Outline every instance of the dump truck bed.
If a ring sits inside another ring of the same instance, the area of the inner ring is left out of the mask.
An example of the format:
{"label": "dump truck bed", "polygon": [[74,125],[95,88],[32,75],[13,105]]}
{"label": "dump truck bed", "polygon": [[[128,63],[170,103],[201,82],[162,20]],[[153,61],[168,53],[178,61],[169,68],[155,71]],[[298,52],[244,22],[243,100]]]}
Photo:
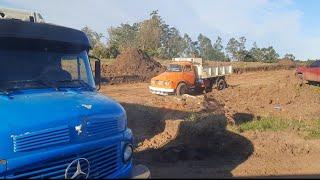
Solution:
{"label": "dump truck bed", "polygon": [[228,65],[222,66],[219,65],[215,66],[205,66],[204,67],[202,58],[173,58],[172,61],[175,62],[189,62],[193,64],[196,68],[197,78],[200,79],[204,79],[216,77],[229,75],[232,74],[232,66]]}
{"label": "dump truck bed", "polygon": [[202,79],[214,77],[223,76],[232,74],[232,66],[202,66],[200,64],[197,68],[198,78]]}

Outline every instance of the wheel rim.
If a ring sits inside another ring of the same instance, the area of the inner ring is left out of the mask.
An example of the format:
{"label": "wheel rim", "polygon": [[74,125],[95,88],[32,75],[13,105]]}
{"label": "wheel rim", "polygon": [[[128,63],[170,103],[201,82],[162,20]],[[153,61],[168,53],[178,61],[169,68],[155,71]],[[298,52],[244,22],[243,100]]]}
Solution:
{"label": "wheel rim", "polygon": [[220,81],[219,84],[218,88],[219,86],[219,90],[225,89],[224,88],[224,82],[222,81]]}
{"label": "wheel rim", "polygon": [[182,86],[180,90],[180,93],[181,95],[186,94],[186,87],[184,86]]}

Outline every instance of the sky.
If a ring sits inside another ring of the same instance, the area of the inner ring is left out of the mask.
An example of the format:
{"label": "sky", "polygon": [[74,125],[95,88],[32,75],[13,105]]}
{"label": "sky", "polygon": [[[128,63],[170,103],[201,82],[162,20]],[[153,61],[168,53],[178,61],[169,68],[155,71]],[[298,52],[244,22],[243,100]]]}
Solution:
{"label": "sky", "polygon": [[238,38],[244,35],[247,39],[247,48],[250,48],[255,41],[259,47],[273,46],[282,58],[286,53],[291,53],[295,55],[297,59],[303,60],[320,58],[320,31],[319,14],[320,0],[66,0],[0,0],[0,7],[15,8],[40,12],[47,22],[53,23],[78,29],[87,26],[98,32],[103,33],[107,38],[107,28],[120,25],[122,23],[132,23],[141,21],[148,18],[151,11],[158,10],[163,19],[168,25],[178,28],[182,35],[187,32],[195,41],[199,33],[206,35],[213,41],[219,36],[223,38],[224,46],[232,36]]}

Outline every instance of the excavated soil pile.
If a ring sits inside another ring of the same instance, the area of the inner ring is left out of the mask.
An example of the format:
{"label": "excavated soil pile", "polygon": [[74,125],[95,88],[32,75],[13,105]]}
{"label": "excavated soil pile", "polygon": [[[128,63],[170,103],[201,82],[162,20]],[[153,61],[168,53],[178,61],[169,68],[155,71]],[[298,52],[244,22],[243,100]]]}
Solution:
{"label": "excavated soil pile", "polygon": [[126,83],[135,82],[144,82],[148,81],[153,77],[159,74],[166,69],[158,62],[151,58],[140,50],[132,48],[129,48],[119,55],[114,63],[108,66],[103,67],[103,76],[106,81],[112,84]]}
{"label": "excavated soil pile", "polygon": [[284,67],[286,69],[295,68],[296,66],[296,64],[293,60],[289,59],[281,59],[278,63],[278,65]]}
{"label": "excavated soil pile", "polygon": [[259,117],[275,117],[283,119],[303,119],[307,120],[316,119],[320,116],[319,106],[320,98],[319,90],[316,86],[314,87],[307,84],[301,84],[294,74],[294,71],[290,70],[280,70],[282,71],[273,72],[247,73],[242,75],[230,77],[228,80],[229,88],[222,91],[215,91],[207,96],[217,99],[221,103],[225,104],[227,113],[234,117],[235,121],[240,121],[253,120],[252,116]]}

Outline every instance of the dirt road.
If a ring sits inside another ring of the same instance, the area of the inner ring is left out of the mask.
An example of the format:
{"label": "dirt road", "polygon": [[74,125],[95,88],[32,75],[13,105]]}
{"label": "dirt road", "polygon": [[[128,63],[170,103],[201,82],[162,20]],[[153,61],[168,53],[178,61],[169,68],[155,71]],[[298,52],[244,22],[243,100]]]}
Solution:
{"label": "dirt road", "polygon": [[228,78],[229,88],[220,92],[214,91],[206,95],[190,96],[179,98],[172,96],[158,96],[148,93],[148,84],[144,83],[103,86],[101,92],[119,101],[126,109],[128,116],[128,126],[133,129],[136,139],[135,160],[139,163],[143,163],[149,166],[153,177],[199,177],[207,178],[212,177],[252,176],[320,174],[320,140],[306,140],[289,131],[273,132],[256,132],[252,131],[241,133],[230,131],[227,126],[227,122],[232,118],[237,124],[261,117],[277,117],[285,119],[291,118],[308,121],[318,119],[320,115],[320,93],[319,88],[304,85],[300,86],[294,76],[294,72],[289,70],[249,73],[238,75],[233,75]]}

